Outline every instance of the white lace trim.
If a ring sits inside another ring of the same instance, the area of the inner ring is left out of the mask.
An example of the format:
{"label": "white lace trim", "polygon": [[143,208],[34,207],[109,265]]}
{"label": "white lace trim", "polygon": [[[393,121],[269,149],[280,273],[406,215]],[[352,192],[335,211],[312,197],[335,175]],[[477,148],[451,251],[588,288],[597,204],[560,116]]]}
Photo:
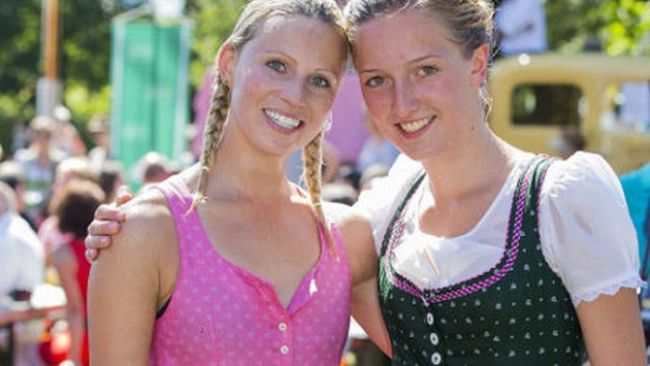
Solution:
{"label": "white lace trim", "polygon": [[614,295],[622,288],[644,288],[648,286],[647,283],[641,280],[638,275],[623,280],[604,288],[597,289],[592,291],[589,291],[579,295],[571,296],[572,302],[576,308],[582,301],[588,302],[592,302],[602,295],[606,295],[610,296]]}

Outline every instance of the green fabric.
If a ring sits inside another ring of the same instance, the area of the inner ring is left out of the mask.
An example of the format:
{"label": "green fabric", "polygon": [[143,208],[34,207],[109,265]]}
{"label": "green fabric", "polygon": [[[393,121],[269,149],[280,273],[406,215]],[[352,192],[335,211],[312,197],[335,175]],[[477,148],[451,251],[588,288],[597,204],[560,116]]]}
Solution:
{"label": "green fabric", "polygon": [[[111,130],[112,146],[118,159],[125,165],[125,168],[129,173],[146,152],[156,151],[179,163],[185,150],[186,138],[186,127],[189,121],[189,84],[188,77],[191,29],[190,25],[184,22],[178,23],[162,24],[143,19],[132,20],[120,16],[112,22],[112,48],[111,71],[112,101]],[[138,188],[135,179],[130,173],[127,178],[134,188]]]}
{"label": "green fabric", "polygon": [[[534,158],[518,182],[512,207],[504,257],[493,269],[477,277],[446,288],[423,290],[416,296],[402,289],[406,285],[416,287],[392,269],[386,253],[391,244],[398,245],[402,211],[422,179],[415,182],[396,213],[386,234],[380,259],[379,290],[383,316],[390,334],[393,350],[393,365],[580,365],[586,359],[582,335],[570,297],[558,276],[549,268],[542,253],[537,225],[538,197],[544,174],[549,164],[547,158]],[[518,247],[514,239],[517,228],[516,222],[518,208],[522,219],[519,231],[521,238]],[[452,299],[445,299],[450,293],[467,291],[472,288],[481,288],[475,292]],[[505,275],[491,285],[478,285],[483,281],[488,281],[500,272]],[[525,186],[524,177],[528,177],[529,186]]]}

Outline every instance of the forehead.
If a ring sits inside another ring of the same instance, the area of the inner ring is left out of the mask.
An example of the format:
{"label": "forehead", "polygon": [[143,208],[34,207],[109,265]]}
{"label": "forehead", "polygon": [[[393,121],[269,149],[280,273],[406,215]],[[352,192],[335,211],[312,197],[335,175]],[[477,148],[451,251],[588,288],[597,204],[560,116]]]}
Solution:
{"label": "forehead", "polygon": [[325,23],[318,19],[314,19],[299,15],[291,15],[287,16],[275,15],[264,21],[257,31],[255,37],[245,45],[244,49],[249,48],[255,51],[278,51],[297,57],[298,61],[322,60],[324,62],[338,61],[345,56],[344,37],[338,33],[334,25]]}
{"label": "forehead", "polygon": [[441,21],[421,10],[411,9],[387,15],[383,15],[364,23],[359,27],[353,49],[356,64],[381,63],[388,61],[406,62],[412,59],[426,55],[435,55],[443,57],[452,57],[459,53],[459,47],[450,40],[449,31]]}

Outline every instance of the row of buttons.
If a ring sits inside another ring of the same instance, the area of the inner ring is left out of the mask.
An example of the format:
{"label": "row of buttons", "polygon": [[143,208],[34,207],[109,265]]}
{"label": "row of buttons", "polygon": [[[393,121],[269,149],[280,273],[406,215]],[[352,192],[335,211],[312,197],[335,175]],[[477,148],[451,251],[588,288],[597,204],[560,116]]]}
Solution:
{"label": "row of buttons", "polygon": [[[281,332],[286,332],[288,328],[288,325],[284,322],[282,322],[278,324],[278,330]],[[280,348],[280,350],[281,354],[285,355],[289,353],[289,347],[286,345],[282,345]]]}
{"label": "row of buttons", "polygon": [[[438,352],[434,352],[431,357],[431,361],[433,365],[439,365],[442,361],[442,357],[440,353]],[[430,341],[432,345],[437,346],[439,343],[439,336],[434,332],[433,331],[430,335]],[[426,319],[427,324],[431,326],[432,325],[434,324],[434,317],[432,313],[428,313]]]}

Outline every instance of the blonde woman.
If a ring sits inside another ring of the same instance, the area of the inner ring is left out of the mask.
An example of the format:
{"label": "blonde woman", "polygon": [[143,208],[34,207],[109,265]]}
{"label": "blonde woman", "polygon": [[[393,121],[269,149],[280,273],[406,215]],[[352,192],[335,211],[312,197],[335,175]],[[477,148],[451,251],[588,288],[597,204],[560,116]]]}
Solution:
{"label": "blonde woman", "polygon": [[[357,223],[358,230],[349,230],[348,220],[341,225],[346,239],[360,241],[353,246],[376,247],[361,268],[373,270],[379,256],[378,297],[390,336],[394,365],[581,365],[587,357],[593,365],[646,365],[644,346],[635,288],[641,285],[634,232],[616,176],[601,157],[581,152],[564,161],[553,161],[515,148],[495,136],[486,122],[489,103],[486,87],[492,35],[493,4],[486,0],[350,0],[345,10],[354,61],[368,110],[381,133],[405,154],[394,165],[386,181],[361,196],[355,210],[366,214],[374,235],[364,234],[362,221]],[[116,217],[105,209],[101,217]],[[96,229],[95,234],[111,232]]]}
{"label": "blonde woman", "polygon": [[[123,207],[127,219],[113,246],[93,265],[89,287],[89,325],[92,365],[139,365],[148,363],[164,365],[280,365],[338,365],[347,334],[352,282],[359,283],[355,263],[347,260],[354,248],[344,248],[339,231],[327,222],[320,197],[321,136],[344,70],[348,49],[339,8],[333,0],[253,0],[246,6],[233,32],[217,54],[218,76],[213,94],[200,163],[147,191]],[[289,183],[284,175],[285,160],[295,149],[303,148],[308,193]]]}

